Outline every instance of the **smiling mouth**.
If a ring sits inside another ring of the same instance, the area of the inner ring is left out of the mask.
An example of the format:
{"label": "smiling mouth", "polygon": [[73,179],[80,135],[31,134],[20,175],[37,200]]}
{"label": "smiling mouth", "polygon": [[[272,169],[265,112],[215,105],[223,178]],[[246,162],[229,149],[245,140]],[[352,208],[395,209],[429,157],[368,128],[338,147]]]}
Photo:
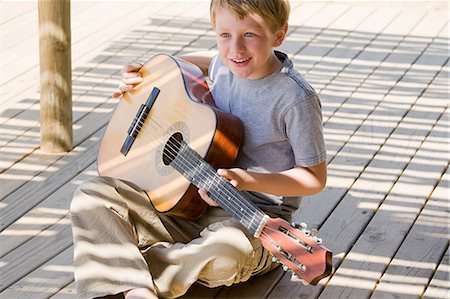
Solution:
{"label": "smiling mouth", "polygon": [[249,58],[235,59],[231,59],[231,61],[234,61],[232,62],[240,64],[243,63],[248,62],[251,58],[251,57]]}

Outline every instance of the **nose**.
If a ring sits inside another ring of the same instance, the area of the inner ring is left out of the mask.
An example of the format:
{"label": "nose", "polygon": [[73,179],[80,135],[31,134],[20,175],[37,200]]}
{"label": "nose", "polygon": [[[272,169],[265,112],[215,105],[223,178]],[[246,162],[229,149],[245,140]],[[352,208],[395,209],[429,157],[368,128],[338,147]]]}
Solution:
{"label": "nose", "polygon": [[231,49],[232,51],[236,53],[239,53],[244,52],[245,48],[245,43],[243,37],[236,37],[232,40]]}

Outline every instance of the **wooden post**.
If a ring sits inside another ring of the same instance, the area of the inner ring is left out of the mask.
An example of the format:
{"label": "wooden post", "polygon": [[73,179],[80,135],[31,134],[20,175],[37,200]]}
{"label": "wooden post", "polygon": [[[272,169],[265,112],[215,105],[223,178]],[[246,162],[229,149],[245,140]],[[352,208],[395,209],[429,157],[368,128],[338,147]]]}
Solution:
{"label": "wooden post", "polygon": [[73,148],[72,109],[71,47],[70,12],[70,0],[39,0],[38,4],[39,22],[40,58],[40,110],[41,130],[40,134],[41,149],[45,152],[49,152],[53,153],[60,152],[69,151]]}

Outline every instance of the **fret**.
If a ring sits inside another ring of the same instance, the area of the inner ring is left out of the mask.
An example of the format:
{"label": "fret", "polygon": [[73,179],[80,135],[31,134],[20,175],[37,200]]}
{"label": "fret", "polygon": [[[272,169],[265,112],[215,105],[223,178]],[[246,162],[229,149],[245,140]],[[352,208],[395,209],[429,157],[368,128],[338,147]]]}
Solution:
{"label": "fret", "polygon": [[179,149],[170,165],[173,167],[185,177],[194,185],[199,188],[203,188],[209,193],[210,197],[220,205],[224,209],[228,212],[253,234],[256,234],[265,218],[265,214],[252,202],[247,199],[242,192],[238,190],[225,179],[217,174],[216,170],[203,160],[204,159],[188,146],[184,141],[180,141],[182,146],[175,146]]}

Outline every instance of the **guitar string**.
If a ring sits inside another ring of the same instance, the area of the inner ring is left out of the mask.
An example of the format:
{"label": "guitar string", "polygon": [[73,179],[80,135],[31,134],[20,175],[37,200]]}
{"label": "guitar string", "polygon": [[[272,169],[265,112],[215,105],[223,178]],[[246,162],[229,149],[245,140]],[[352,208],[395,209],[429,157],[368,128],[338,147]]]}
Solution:
{"label": "guitar string", "polygon": [[[242,218],[248,223],[252,223],[255,216],[259,218],[259,222],[261,222],[262,218],[261,214],[266,215],[262,211],[258,211],[258,209],[251,206],[248,200],[237,197],[237,202],[247,210],[242,211],[242,209],[234,209],[230,203],[232,203],[231,199],[229,195],[230,191],[225,190],[228,195],[229,200],[222,198],[229,206],[233,213],[239,214],[236,212],[244,212]],[[168,141],[169,153],[174,156],[170,159],[174,160],[177,155],[177,151],[176,146],[180,147],[183,145],[175,138],[170,137]],[[205,179],[211,178],[213,182],[221,183],[216,172],[214,172],[213,175],[208,177],[205,173],[200,173],[199,176],[201,179]],[[197,165],[196,166],[195,156],[183,158],[181,155],[179,157],[186,162],[195,170]],[[157,126],[162,129],[162,126],[158,122],[151,118],[150,117],[150,121]],[[193,152],[192,154],[195,153],[186,143],[187,148]],[[171,140],[179,144],[171,144],[169,141]],[[183,168],[183,164],[180,164],[181,168]],[[219,192],[217,196],[222,196]],[[237,196],[231,193],[233,197]],[[234,188],[236,187],[229,184]]]}
{"label": "guitar string", "polygon": [[[252,210],[254,210],[258,213],[265,215],[265,213],[261,211],[258,211],[258,208],[251,207],[253,206],[248,207],[248,200],[244,198],[242,200],[238,197],[238,202],[242,204],[243,203],[245,204],[245,208]],[[175,146],[181,147],[181,143],[175,138],[170,138],[168,139],[176,142],[179,144],[174,144],[174,146],[169,142],[171,153],[175,157],[177,155],[176,150],[174,147]],[[163,126],[157,122],[157,121],[152,118],[149,118],[150,122],[154,125],[158,126],[158,128],[153,127],[155,126],[149,125],[157,130],[156,131],[162,132],[159,130],[163,130]],[[217,182],[221,182],[216,172],[214,172],[211,177],[213,181]],[[195,161],[191,158],[186,160],[187,159],[182,158],[186,161],[195,169],[196,164],[194,166]],[[190,153],[199,155],[196,152],[190,148],[188,144],[183,141],[186,145],[186,146],[190,151]],[[138,122],[139,129],[143,129],[141,128],[146,125],[144,121],[144,123],[140,122]],[[254,217],[256,213],[253,211],[249,211],[252,212],[254,216],[248,216],[253,218]],[[231,201],[225,199],[225,201],[229,204],[230,202]],[[200,176],[205,177],[204,173],[201,173]],[[237,195],[231,193],[235,198],[236,196]],[[235,189],[236,190],[239,194],[239,190]],[[219,192],[218,196],[222,195]],[[202,159],[203,159],[200,155],[198,156]],[[231,185],[233,189],[235,187]],[[227,191],[226,189],[227,193],[229,193],[228,189]],[[198,157],[194,157],[192,158],[197,158]],[[256,216],[260,216],[262,215],[258,215]],[[248,221],[248,217],[246,220]],[[202,162],[201,159],[200,162]],[[147,142],[146,145],[147,147]]]}
{"label": "guitar string", "polygon": [[[170,140],[171,141],[176,142],[174,143],[179,143],[179,146],[184,146],[188,149],[187,153],[190,154],[195,155],[196,153],[190,149],[186,143],[182,144],[177,139],[173,138],[173,139],[169,140],[167,144],[171,144]],[[207,172],[202,172],[207,178],[209,174],[209,177],[213,180],[219,179],[214,171],[213,173]],[[272,237],[264,231],[261,233],[276,244],[276,241],[272,239]],[[227,186],[233,189],[229,190],[224,190],[230,192],[236,191],[239,195],[239,190],[233,188],[236,188],[233,186]],[[266,227],[267,230],[272,231],[280,232],[279,230],[271,228],[272,227]],[[181,153],[176,156],[182,158],[183,156]],[[218,193],[217,197],[218,196],[222,196],[223,198],[223,193]],[[222,198],[222,200],[226,201],[227,200]],[[261,213],[262,215],[266,215],[262,212]],[[307,244],[311,246],[311,245],[304,241]],[[256,212],[260,212],[257,209]],[[169,154],[174,154],[173,152]],[[244,199],[247,203],[248,201]],[[251,227],[251,223],[249,226]],[[176,157],[172,158],[175,159]],[[211,169],[207,169],[210,170],[211,172]],[[177,144],[174,145],[177,146]],[[255,215],[258,216],[260,215]],[[258,228],[257,226],[256,229]]]}
{"label": "guitar string", "polygon": [[[204,163],[195,151],[193,151],[183,140],[181,145],[183,148],[180,152],[174,159],[173,163],[183,171],[188,172],[192,169],[196,172],[200,170],[196,178],[191,181],[196,184],[195,179],[200,183],[199,186],[207,189],[208,181],[210,187],[208,191],[218,198],[215,200],[221,201],[226,204],[229,209],[240,217],[246,222],[246,226],[252,229],[257,230],[263,218],[264,214],[259,208],[255,207],[247,200],[244,197],[235,187],[218,175],[216,171],[206,163],[207,169],[198,169],[199,163]],[[185,161],[189,161],[190,165],[186,165],[177,161],[176,158],[182,158],[186,157]],[[236,203],[240,203],[240,207],[232,208],[235,206],[230,204],[230,203],[234,197]],[[173,139],[167,143],[170,144],[172,140],[174,143],[181,143],[177,140],[173,140]],[[213,188],[212,183],[218,184],[216,189]],[[197,164],[188,169],[193,163]],[[175,155],[172,151],[171,155]],[[253,228],[254,224],[257,227]],[[254,222],[256,219],[257,223]]]}
{"label": "guitar string", "polygon": [[[274,243],[278,243],[266,232],[271,231],[280,232],[279,230],[268,227],[264,227],[267,229],[262,231],[262,234],[267,238]],[[213,168],[208,168],[204,174],[208,177],[212,177],[213,180],[221,178],[216,174]],[[178,146],[182,146],[187,149],[187,154],[193,155],[194,158],[198,154],[194,151],[183,141],[183,143]],[[237,193],[237,195],[242,196],[236,188],[227,182],[224,182],[229,184],[224,186],[230,188],[230,190],[224,190],[232,193]],[[255,210],[263,215],[254,215],[258,217],[257,219],[258,221],[256,228],[253,230],[255,231],[257,230],[262,220],[262,217],[266,214],[261,211]],[[174,138],[168,141],[168,144],[172,143],[170,141],[180,144],[180,142]],[[252,222],[248,223],[248,227],[252,228],[254,218],[250,221]],[[221,199],[227,201],[223,197],[223,193],[219,193],[216,195],[223,198]],[[183,157],[182,150],[176,157]],[[242,199],[249,204],[251,204],[244,198]],[[306,244],[311,246],[309,243],[303,240]]]}
{"label": "guitar string", "polygon": [[[254,207],[248,208],[248,200],[244,199],[244,201],[237,197],[237,202],[244,206],[244,211],[240,211],[239,208],[235,208],[231,205],[232,201],[225,199],[225,201],[229,206],[232,212],[239,214],[239,213],[243,215],[242,218],[244,220],[248,223],[252,223],[251,219],[254,218],[256,213],[250,209]],[[194,168],[196,167],[194,159],[188,157],[186,158],[180,156],[180,158],[190,166]],[[149,125],[157,130],[164,127],[156,121],[150,117],[150,121]],[[174,147],[175,145],[168,142],[170,154],[176,157],[177,153],[177,149]],[[146,124],[139,121],[138,126],[142,126],[138,129],[141,129]],[[204,173],[198,175],[203,179],[207,178]],[[227,195],[235,197],[234,194],[230,194],[228,190],[225,190]],[[145,147],[150,147],[147,142],[143,142]],[[213,175],[212,179],[217,182],[217,180]],[[175,137],[171,139],[179,142]],[[157,125],[159,128],[155,128],[154,125]],[[168,138],[170,140],[172,136]],[[264,214],[262,211],[260,213]],[[259,214],[255,216],[260,216]],[[181,147],[181,144],[178,145]]]}
{"label": "guitar string", "polygon": [[[185,158],[177,152],[176,146],[181,148],[183,144],[177,139],[170,136],[168,140],[167,144],[169,148],[169,154],[174,156],[169,158],[174,162],[177,157],[182,161],[187,162],[193,169],[197,166],[195,163],[194,157],[188,158],[190,157]],[[247,221],[249,229],[252,229],[251,224],[253,220],[254,216],[261,216],[250,210],[248,206],[248,199],[241,200],[238,195],[237,199],[241,204],[245,204],[245,208],[247,209],[243,215],[242,219]],[[263,236],[273,244],[278,244],[276,240],[273,239],[270,234],[267,233],[267,231],[271,231],[280,232],[280,231],[266,225],[260,235]],[[199,172],[199,176],[203,179],[211,179],[215,182],[223,182],[217,177],[217,173],[210,174],[207,172]],[[216,196],[226,195],[223,193],[227,193],[235,197],[237,197],[225,188],[224,192],[218,192]],[[226,199],[230,196],[225,196],[225,199],[221,199],[228,204],[232,203],[232,201]],[[150,121],[155,124],[162,128],[160,124],[154,120],[150,118]],[[236,213],[236,212],[240,210],[233,209],[233,205],[229,205],[229,208]],[[194,154],[190,152],[191,148],[185,143],[185,144],[188,149],[188,153]],[[248,215],[248,211],[253,212],[253,216]],[[232,184],[228,182],[232,188],[236,188]],[[171,141],[179,144],[171,144],[170,140]],[[252,221],[248,222],[251,216]],[[256,209],[255,210],[257,212],[261,212]],[[265,215],[265,213],[261,211],[262,214]],[[240,191],[236,189],[237,193]],[[258,228],[259,224],[258,225],[255,230]],[[262,220],[260,218],[260,223]]]}

